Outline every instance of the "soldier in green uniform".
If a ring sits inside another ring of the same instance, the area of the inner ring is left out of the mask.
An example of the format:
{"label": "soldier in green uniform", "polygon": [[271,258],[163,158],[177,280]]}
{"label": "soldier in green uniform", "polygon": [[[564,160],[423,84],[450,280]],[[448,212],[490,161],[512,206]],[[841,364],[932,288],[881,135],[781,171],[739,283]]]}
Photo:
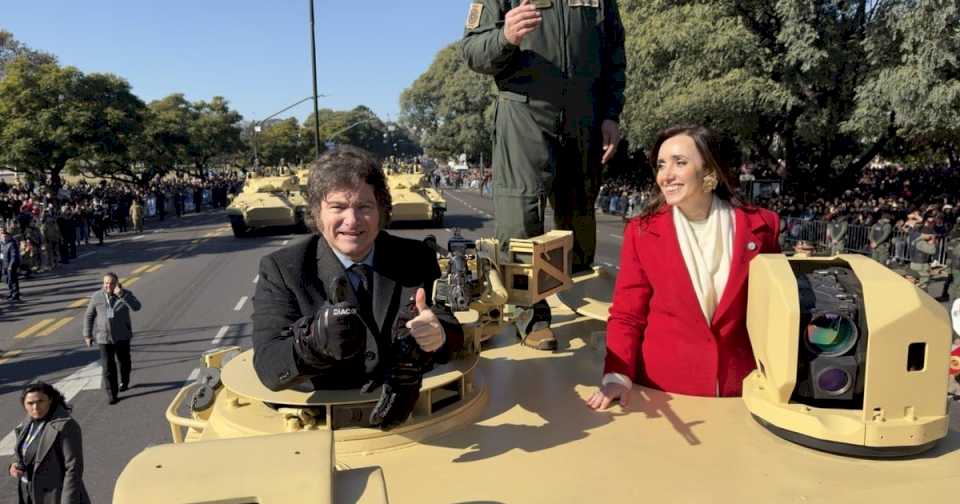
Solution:
{"label": "soldier in green uniform", "polygon": [[[474,0],[470,5],[462,47],[466,62],[473,71],[494,76],[498,90],[493,151],[493,182],[496,236],[504,246],[509,239],[535,236],[544,233],[544,211],[548,198],[554,211],[554,228],[574,231],[573,273],[588,270],[593,263],[596,246],[596,222],[594,207],[600,185],[601,166],[614,156],[620,138],[619,117],[623,107],[626,65],[623,30],[616,0]],[[547,350],[557,347],[549,329],[549,308],[544,304],[534,307],[534,316],[523,335],[526,345]]]}
{"label": "soldier in green uniform", "polygon": [[890,257],[890,242],[893,230],[889,214],[884,213],[878,221],[871,226],[869,237],[869,242],[871,253],[871,257],[882,264],[886,265]]}
{"label": "soldier in green uniform", "polygon": [[838,212],[832,219],[827,228],[827,240],[829,244],[832,255],[837,255],[843,253],[845,248],[846,238],[848,230],[848,224],[844,214]]}

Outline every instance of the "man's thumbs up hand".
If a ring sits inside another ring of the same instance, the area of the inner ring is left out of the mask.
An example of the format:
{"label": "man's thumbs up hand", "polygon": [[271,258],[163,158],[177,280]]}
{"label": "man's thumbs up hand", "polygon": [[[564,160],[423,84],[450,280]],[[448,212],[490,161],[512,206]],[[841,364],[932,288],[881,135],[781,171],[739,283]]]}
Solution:
{"label": "man's thumbs up hand", "polygon": [[426,352],[433,352],[440,348],[445,341],[445,335],[442,326],[434,313],[427,304],[425,292],[423,288],[419,288],[416,293],[414,301],[417,312],[416,316],[406,323],[406,327],[410,330],[418,345]]}

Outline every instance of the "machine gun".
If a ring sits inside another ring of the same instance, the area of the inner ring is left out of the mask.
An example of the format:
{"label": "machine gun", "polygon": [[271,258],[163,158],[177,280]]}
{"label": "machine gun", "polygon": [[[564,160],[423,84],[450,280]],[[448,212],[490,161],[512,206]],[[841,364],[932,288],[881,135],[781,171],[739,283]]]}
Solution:
{"label": "machine gun", "polygon": [[466,352],[479,352],[479,344],[499,332],[505,323],[519,323],[524,320],[529,307],[553,294],[569,289],[572,285],[570,274],[572,243],[572,231],[551,231],[543,235],[526,239],[511,239],[503,248],[497,239],[468,240],[463,237],[459,230],[455,230],[446,247],[440,247],[434,236],[429,236],[423,241],[437,252],[442,274],[434,283],[434,300],[455,312],[464,328]]}

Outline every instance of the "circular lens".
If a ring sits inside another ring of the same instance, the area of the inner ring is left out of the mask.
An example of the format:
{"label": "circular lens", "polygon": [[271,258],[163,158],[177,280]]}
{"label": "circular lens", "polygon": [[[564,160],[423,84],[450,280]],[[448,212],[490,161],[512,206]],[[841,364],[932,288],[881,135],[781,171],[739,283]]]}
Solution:
{"label": "circular lens", "polygon": [[806,327],[806,341],[809,348],[815,353],[830,356],[840,355],[848,351],[856,344],[858,333],[856,325],[848,317],[833,313],[817,314]]}
{"label": "circular lens", "polygon": [[851,382],[851,377],[846,371],[838,368],[827,368],[820,372],[816,381],[818,387],[823,391],[832,395],[840,395],[844,393],[850,388]]}

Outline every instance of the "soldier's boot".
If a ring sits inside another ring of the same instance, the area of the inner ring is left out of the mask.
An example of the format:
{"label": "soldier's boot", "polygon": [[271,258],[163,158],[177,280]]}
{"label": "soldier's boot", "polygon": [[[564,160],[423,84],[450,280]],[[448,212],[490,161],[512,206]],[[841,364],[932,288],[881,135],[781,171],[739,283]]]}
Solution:
{"label": "soldier's boot", "polygon": [[517,320],[518,335],[522,338],[521,344],[538,350],[549,351],[557,350],[557,340],[550,328],[550,324],[552,319],[549,306],[545,300],[541,300],[528,309],[521,313]]}

